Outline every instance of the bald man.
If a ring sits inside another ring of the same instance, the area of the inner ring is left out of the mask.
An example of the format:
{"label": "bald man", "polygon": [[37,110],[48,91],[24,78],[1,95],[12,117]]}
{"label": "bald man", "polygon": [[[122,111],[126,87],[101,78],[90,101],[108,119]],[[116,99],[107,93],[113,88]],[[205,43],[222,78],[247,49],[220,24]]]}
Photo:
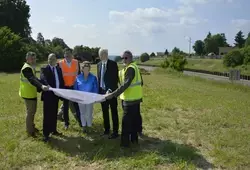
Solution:
{"label": "bald man", "polygon": [[[57,131],[57,117],[58,107],[59,97],[58,97],[51,91],[47,91],[42,93],[41,99],[43,102],[43,128],[44,142],[48,142],[50,134],[55,135],[60,135],[62,134]],[[43,83],[53,88],[64,88],[64,82],[61,69],[57,64],[57,60],[56,55],[52,53],[48,57],[48,65],[43,68],[41,68],[41,73],[40,78],[42,82]]]}

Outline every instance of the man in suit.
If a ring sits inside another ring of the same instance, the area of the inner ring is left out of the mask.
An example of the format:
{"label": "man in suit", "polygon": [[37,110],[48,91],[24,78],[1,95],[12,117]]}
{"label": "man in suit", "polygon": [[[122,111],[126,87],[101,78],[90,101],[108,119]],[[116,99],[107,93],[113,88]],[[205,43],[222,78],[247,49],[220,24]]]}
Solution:
{"label": "man in suit", "polygon": [[[117,89],[119,80],[118,73],[118,67],[117,63],[113,61],[108,59],[108,50],[106,49],[100,49],[99,52],[99,56],[101,61],[97,64],[97,73],[99,88],[99,93],[101,94],[105,94],[110,93]],[[113,125],[113,132],[109,137],[109,139],[113,139],[118,137],[118,132],[119,122],[118,118],[117,101],[117,97],[116,99],[115,97],[111,99],[101,103],[103,115],[104,125],[104,133],[101,135],[109,135],[110,133],[110,126],[109,111],[109,107],[111,108],[111,112]]]}
{"label": "man in suit", "polygon": [[[43,101],[43,128],[44,142],[48,142],[50,134],[55,135],[60,135],[62,134],[57,131],[57,117],[58,107],[59,97],[58,97],[51,91],[45,91],[47,92],[42,92],[41,100]],[[43,68],[41,68],[41,73],[40,78],[42,82],[43,83],[53,88],[64,88],[64,82],[61,69],[57,64],[57,62],[56,55],[52,53],[48,57],[48,65]]]}

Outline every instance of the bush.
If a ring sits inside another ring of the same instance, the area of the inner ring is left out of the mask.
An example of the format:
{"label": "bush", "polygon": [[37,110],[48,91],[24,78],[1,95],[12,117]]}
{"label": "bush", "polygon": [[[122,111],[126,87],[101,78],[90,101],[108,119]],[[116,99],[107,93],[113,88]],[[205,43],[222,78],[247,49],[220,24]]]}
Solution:
{"label": "bush", "polygon": [[5,27],[0,27],[0,71],[11,72],[19,70],[22,66],[25,60],[25,52],[24,45],[21,40],[21,37],[12,32],[9,28]]}
{"label": "bush", "polygon": [[178,71],[183,71],[185,66],[187,63],[187,62],[186,58],[182,55],[178,54],[173,54],[175,55],[171,56],[170,63],[170,68],[171,68]]}
{"label": "bush", "polygon": [[164,68],[168,68],[170,64],[167,58],[166,57],[162,63],[161,62],[161,67]]}
{"label": "bush", "polygon": [[248,37],[245,42],[245,47],[246,47],[250,46],[250,37]]}
{"label": "bush", "polygon": [[140,60],[141,62],[145,62],[149,60],[150,58],[150,57],[147,53],[143,53],[142,55],[141,53]]}
{"label": "bush", "polygon": [[115,62],[120,62],[122,60],[121,57],[122,56],[115,56],[114,59]]}
{"label": "bush", "polygon": [[223,64],[227,67],[237,67],[235,66],[241,65],[243,64],[244,56],[240,50],[236,49],[236,50],[231,51],[224,56],[223,59]]}
{"label": "bush", "polygon": [[246,47],[242,49],[241,48],[241,52],[244,57],[244,63],[245,65],[250,64],[250,46]]}

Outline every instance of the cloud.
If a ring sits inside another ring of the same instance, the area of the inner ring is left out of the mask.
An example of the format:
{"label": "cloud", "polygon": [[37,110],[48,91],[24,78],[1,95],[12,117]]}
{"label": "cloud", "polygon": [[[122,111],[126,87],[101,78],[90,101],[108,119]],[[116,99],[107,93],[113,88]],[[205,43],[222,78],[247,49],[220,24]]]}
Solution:
{"label": "cloud", "polygon": [[191,5],[200,4],[215,3],[231,3],[236,0],[175,0],[178,2],[185,5]]}
{"label": "cloud", "polygon": [[250,24],[250,20],[244,19],[234,19],[230,22],[237,27],[242,27],[246,26]]}
{"label": "cloud", "polygon": [[52,18],[52,22],[56,23],[60,23],[61,24],[66,22],[64,17],[58,16],[56,16],[53,20]]}
{"label": "cloud", "polygon": [[183,26],[184,27],[194,26],[205,21],[206,20],[194,17],[194,9],[189,6],[181,6],[176,9],[166,9],[166,10],[158,8],[138,8],[132,11],[109,11],[109,18],[111,26],[110,34],[121,34],[125,33],[130,34],[139,34],[142,36],[149,36],[155,34],[160,34],[165,32],[169,30],[169,27]]}
{"label": "cloud", "polygon": [[246,19],[234,19],[232,20],[231,21],[231,25],[233,29],[234,32],[242,31],[246,36],[250,31],[250,20]]}
{"label": "cloud", "polygon": [[95,24],[91,24],[87,25],[83,24],[75,24],[72,26],[74,29],[74,33],[77,33],[78,37],[78,38],[89,39],[94,39],[98,37],[99,35],[98,30]]}

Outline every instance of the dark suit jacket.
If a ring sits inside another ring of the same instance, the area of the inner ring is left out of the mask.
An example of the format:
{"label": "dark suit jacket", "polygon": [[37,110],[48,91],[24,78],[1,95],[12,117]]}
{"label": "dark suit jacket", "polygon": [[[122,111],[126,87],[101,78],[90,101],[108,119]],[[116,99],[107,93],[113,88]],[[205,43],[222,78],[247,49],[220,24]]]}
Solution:
{"label": "dark suit jacket", "polygon": [[[55,76],[54,76],[52,71],[50,65],[48,65],[46,66],[42,68],[41,67],[40,78],[41,82],[45,85],[48,85],[52,87],[52,88],[56,88],[56,83]],[[59,82],[59,88],[64,88],[64,82],[61,68],[57,64],[56,68],[58,76]],[[41,97],[42,102],[45,99],[53,98],[54,97],[54,93],[51,91],[43,91]]]}
{"label": "dark suit jacket", "polygon": [[[119,72],[117,63],[114,61],[108,59],[107,62],[105,75],[104,73],[104,82],[107,90],[109,89],[113,91],[117,89],[118,87],[119,77],[118,77]],[[97,75],[99,88],[99,92],[101,92],[100,82],[101,80],[101,76],[102,62],[99,62],[97,65]]]}

